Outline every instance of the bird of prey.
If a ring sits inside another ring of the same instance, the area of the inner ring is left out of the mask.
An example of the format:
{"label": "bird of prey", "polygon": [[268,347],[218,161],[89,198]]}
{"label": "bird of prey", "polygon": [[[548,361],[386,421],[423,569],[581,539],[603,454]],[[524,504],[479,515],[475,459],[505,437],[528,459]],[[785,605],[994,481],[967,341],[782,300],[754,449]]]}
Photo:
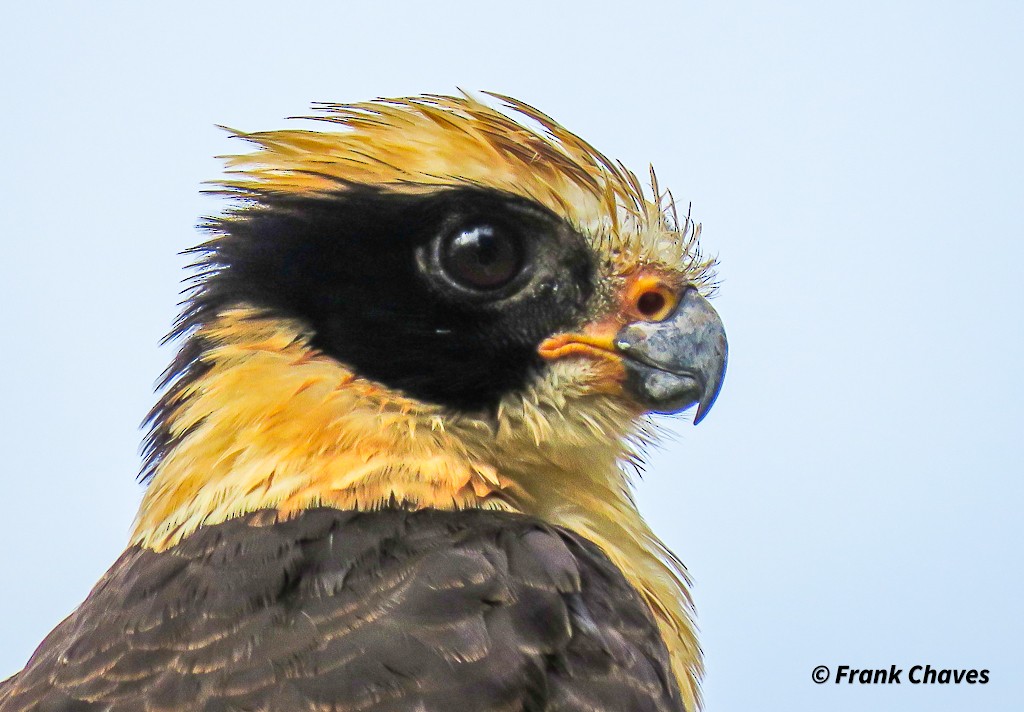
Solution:
{"label": "bird of prey", "polygon": [[0,684],[0,712],[349,711],[691,711],[699,707],[701,663],[684,569],[644,522],[631,497],[629,471],[653,433],[649,412],[673,413],[696,405],[696,422],[705,416],[719,392],[728,353],[724,327],[707,299],[714,286],[713,262],[698,251],[699,229],[652,177],[650,187],[546,115],[510,97],[430,96],[317,106],[326,129],[233,133],[256,149],[227,158],[228,172],[215,191],[227,195],[229,208],[205,224],[211,238],[197,248],[182,315],[172,331],[180,346],[147,422],[143,476],[147,486],[128,547],[78,608],[41,643],[22,671]]}

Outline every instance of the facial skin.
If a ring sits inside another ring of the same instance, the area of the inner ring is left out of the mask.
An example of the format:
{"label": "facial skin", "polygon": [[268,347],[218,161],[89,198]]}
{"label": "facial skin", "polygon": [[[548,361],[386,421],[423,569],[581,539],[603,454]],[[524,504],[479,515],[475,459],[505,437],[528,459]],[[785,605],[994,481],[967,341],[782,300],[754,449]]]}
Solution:
{"label": "facial skin", "polygon": [[701,665],[682,564],[663,546],[636,511],[623,463],[640,461],[639,449],[652,433],[644,414],[698,406],[698,419],[706,415],[721,385],[727,350],[722,322],[707,301],[713,264],[697,250],[699,227],[678,215],[652,175],[652,200],[634,176],[536,110],[509,99],[509,106],[543,127],[542,134],[470,98],[434,97],[329,107],[326,120],[343,125],[340,132],[284,131],[238,135],[261,150],[228,159],[233,173],[222,185],[239,203],[209,226],[214,239],[196,249],[198,271],[175,333],[184,341],[151,418],[144,475],[149,483],[132,542],[161,552],[202,527],[262,509],[284,519],[313,506],[347,509],[497,509],[531,516],[570,529],[598,545],[644,598],[657,619],[688,707],[696,700]]}

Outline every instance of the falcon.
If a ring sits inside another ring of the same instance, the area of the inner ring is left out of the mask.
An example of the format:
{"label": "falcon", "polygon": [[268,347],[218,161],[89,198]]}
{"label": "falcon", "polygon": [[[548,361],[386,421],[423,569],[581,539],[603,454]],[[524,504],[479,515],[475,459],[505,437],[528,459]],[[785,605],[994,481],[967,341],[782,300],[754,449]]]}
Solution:
{"label": "falcon", "polygon": [[650,186],[533,107],[510,97],[430,96],[317,106],[325,129],[232,133],[255,150],[227,158],[228,172],[217,188],[229,206],[204,226],[211,238],[196,248],[182,313],[170,335],[180,344],[146,424],[143,477],[147,485],[128,547],[78,608],[46,637],[21,672],[0,684],[0,712],[242,711],[678,711],[698,708],[701,662],[685,568],[648,527],[631,498],[630,474],[655,431],[648,415],[696,408],[695,423],[705,417],[719,393],[728,356],[724,325],[707,299],[714,288],[713,263],[698,250],[699,224],[682,217],[651,171]]}

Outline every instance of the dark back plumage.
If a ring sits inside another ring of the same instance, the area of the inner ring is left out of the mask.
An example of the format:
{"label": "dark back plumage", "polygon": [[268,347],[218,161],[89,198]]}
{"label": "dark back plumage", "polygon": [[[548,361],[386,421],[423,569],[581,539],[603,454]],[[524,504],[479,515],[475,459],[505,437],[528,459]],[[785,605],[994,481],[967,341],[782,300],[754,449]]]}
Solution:
{"label": "dark back plumage", "polygon": [[131,547],[100,581],[83,605],[43,642],[23,672],[0,688],[1,712],[178,710],[295,712],[299,710],[426,711],[566,710],[663,711],[683,709],[664,645],[647,605],[598,548],[575,534],[524,516],[495,512],[387,511],[358,513],[323,508],[277,524],[273,511],[257,512],[202,530],[164,553]]}

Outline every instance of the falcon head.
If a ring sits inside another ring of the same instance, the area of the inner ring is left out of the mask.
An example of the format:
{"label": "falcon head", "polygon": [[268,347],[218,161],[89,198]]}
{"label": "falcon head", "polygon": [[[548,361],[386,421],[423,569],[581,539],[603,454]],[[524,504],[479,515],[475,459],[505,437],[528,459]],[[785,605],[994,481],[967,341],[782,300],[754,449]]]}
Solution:
{"label": "falcon head", "polygon": [[198,261],[175,332],[183,347],[165,376],[163,396],[150,415],[144,474],[149,484],[136,527],[135,542],[158,549],[172,546],[199,527],[260,509],[281,518],[314,505],[363,510],[384,507],[492,508],[520,512],[575,530],[599,544],[647,598],[662,628],[684,696],[693,703],[700,667],[682,566],[647,528],[633,504],[623,463],[638,462],[638,447],[651,433],[647,412],[673,413],[696,406],[696,423],[706,416],[722,386],[727,348],[723,324],[708,301],[714,264],[698,251],[699,226],[678,212],[651,172],[649,190],[632,174],[534,108],[497,94],[500,109],[468,96],[432,96],[317,107],[329,131],[291,130],[232,134],[256,147],[255,152],[227,157],[229,172],[218,188],[235,202],[225,214],[206,223],[213,239],[194,249]]}

